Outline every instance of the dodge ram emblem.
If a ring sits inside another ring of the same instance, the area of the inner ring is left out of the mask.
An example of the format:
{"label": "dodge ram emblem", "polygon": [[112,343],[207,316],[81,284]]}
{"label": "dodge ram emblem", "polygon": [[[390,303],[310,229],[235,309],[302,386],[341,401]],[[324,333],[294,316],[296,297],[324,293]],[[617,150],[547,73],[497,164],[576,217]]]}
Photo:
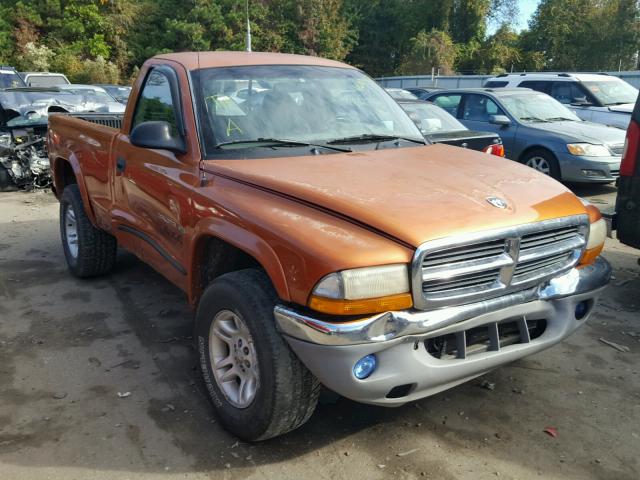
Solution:
{"label": "dodge ram emblem", "polygon": [[503,199],[498,197],[487,197],[486,200],[489,203],[493,206],[497,208],[504,209],[508,206],[507,202]]}

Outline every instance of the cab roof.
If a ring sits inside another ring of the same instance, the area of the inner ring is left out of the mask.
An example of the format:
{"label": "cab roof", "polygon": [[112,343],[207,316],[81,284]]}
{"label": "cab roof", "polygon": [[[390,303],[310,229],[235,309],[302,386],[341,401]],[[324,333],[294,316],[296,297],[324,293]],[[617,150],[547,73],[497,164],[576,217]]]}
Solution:
{"label": "cab roof", "polygon": [[354,68],[344,63],[319,57],[291,54],[260,52],[228,51],[214,51],[210,52],[183,52],[157,55],[152,59],[169,60],[181,64],[188,70],[193,70],[204,68],[225,67],[259,65],[299,65],[322,66],[344,68]]}

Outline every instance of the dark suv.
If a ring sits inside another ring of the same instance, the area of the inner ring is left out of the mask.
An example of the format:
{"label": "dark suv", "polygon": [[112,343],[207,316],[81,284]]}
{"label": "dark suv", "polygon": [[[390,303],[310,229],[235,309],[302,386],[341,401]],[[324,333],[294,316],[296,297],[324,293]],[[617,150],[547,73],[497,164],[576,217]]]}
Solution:
{"label": "dark suv", "polygon": [[616,206],[618,239],[623,243],[640,249],[640,96],[635,105],[627,132],[621,165]]}

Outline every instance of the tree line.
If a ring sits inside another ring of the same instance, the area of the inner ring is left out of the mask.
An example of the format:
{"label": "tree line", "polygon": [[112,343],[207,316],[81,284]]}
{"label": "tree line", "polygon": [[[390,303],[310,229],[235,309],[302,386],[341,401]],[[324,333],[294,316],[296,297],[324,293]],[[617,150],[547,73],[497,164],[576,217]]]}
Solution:
{"label": "tree line", "polygon": [[[460,73],[500,73],[509,71],[578,70],[592,71],[637,69],[640,44],[640,3],[636,0],[542,0],[526,28],[518,33],[512,24],[518,13],[516,0],[249,0],[249,8],[254,50],[317,55],[348,62],[361,68],[373,76],[405,74],[427,74],[436,68],[441,74]],[[245,40],[246,17],[244,0],[20,0],[0,0],[0,64],[13,66],[22,71],[56,71],[65,73],[74,82],[129,82],[145,59],[159,53],[192,50],[243,50]]]}

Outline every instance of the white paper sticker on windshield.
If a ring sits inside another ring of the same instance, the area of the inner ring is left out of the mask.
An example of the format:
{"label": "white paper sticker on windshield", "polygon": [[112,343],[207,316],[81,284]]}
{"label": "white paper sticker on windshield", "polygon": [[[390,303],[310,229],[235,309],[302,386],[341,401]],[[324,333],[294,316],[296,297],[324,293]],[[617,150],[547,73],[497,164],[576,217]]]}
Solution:
{"label": "white paper sticker on windshield", "polygon": [[206,97],[206,101],[211,103],[214,107],[214,114],[217,116],[246,116],[246,114],[237,104],[232,98],[226,95],[213,95],[215,96]]}

